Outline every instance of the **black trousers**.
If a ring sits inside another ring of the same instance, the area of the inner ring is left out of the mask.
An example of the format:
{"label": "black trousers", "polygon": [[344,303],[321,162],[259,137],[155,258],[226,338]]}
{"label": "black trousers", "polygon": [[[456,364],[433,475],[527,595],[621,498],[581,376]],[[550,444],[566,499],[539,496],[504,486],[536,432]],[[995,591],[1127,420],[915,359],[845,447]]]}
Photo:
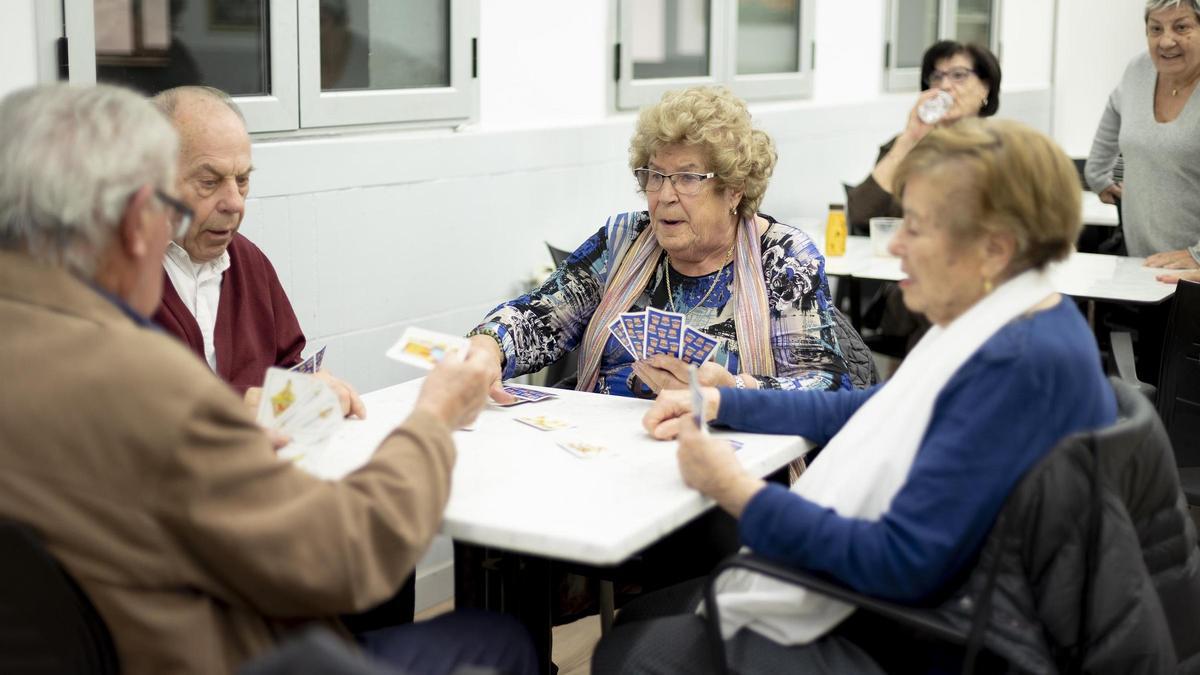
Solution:
{"label": "black trousers", "polygon": [[448,675],[465,667],[494,669],[500,673],[519,675],[532,674],[538,671],[537,658],[525,627],[510,616],[486,611],[465,609],[441,615],[429,620],[374,630],[356,635],[365,652],[402,673],[428,675]]}

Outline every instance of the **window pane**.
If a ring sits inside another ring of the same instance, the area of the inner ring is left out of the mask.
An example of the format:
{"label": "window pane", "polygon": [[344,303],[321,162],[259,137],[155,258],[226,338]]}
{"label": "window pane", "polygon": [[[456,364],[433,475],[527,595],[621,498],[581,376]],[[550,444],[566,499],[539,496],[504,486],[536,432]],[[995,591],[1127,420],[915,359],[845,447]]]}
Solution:
{"label": "window pane", "polygon": [[892,67],[901,68],[919,68],[924,51],[937,40],[938,28],[939,0],[894,0],[897,19],[896,43],[894,47],[895,62]]}
{"label": "window pane", "polygon": [[709,75],[710,2],[706,0],[639,0],[631,4],[633,9],[633,35],[629,45],[633,66],[634,79],[647,79],[673,77],[692,77]]}
{"label": "window pane", "polygon": [[986,47],[990,46],[992,0],[959,0],[956,22],[956,40],[965,43],[973,43]]}
{"label": "window pane", "polygon": [[184,0],[94,0],[97,80],[127,85],[150,95],[178,85],[202,84],[216,87],[235,95],[270,93],[268,25],[268,0],[212,0],[188,2]]}
{"label": "window pane", "polygon": [[362,0],[320,0],[320,37],[321,87],[322,91],[362,89],[400,89],[450,86],[450,0],[407,0],[403,2]]}
{"label": "window pane", "polygon": [[800,36],[799,13],[799,0],[738,0],[737,74],[783,73],[799,71],[799,46]]}

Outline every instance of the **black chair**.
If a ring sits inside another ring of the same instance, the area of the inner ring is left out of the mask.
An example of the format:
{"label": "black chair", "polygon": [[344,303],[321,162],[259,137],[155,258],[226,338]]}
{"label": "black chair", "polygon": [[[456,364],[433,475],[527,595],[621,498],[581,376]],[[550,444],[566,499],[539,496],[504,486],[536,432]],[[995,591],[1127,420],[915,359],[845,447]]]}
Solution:
{"label": "black chair", "polygon": [[1166,339],[1159,377],[1158,411],[1174,449],[1182,486],[1189,504],[1194,507],[1200,507],[1200,282],[1180,281],[1177,286],[1166,330]]}
{"label": "black chair", "polygon": [[[545,368],[545,381],[548,386],[559,388],[574,388],[574,379],[578,370],[577,359],[577,350],[566,354]],[[546,246],[555,266],[559,268],[572,252],[557,248],[546,242]]]}
{"label": "black chair", "polygon": [[[706,589],[706,610],[714,661],[727,669],[714,583],[725,570],[739,568],[803,587],[854,606],[906,631],[959,647],[965,655],[964,672],[971,672],[979,655],[1010,660],[1015,671],[1080,672],[1087,645],[1100,638],[1085,633],[1084,623],[1054,614],[1076,607],[1038,607],[1039,590],[1071,578],[1081,580],[1080,606],[1094,600],[1090,581],[1095,567],[1121,554],[1116,547],[1107,547],[1094,526],[1087,541],[1063,541],[1062,548],[1082,547],[1080,570],[1048,570],[1044,560],[1030,561],[1020,531],[1033,522],[1036,534],[1044,534],[1041,525],[1054,518],[1090,518],[1111,506],[1112,494],[1124,505],[1127,516],[1141,533],[1150,519],[1158,526],[1140,542],[1141,554],[1152,591],[1144,588],[1137,615],[1125,618],[1157,639],[1159,646],[1175,653],[1182,673],[1200,669],[1200,549],[1196,543],[1196,530],[1185,511],[1179,493],[1171,488],[1177,481],[1168,440],[1150,402],[1135,389],[1114,378],[1119,407],[1119,422],[1103,430],[1067,437],[1022,479],[1007,501],[975,565],[959,588],[935,606],[913,607],[865,596],[826,577],[782,566],[752,554],[733,555],[711,574]],[[1056,482],[1043,480],[1066,467],[1089,466],[1092,479],[1091,486],[1074,487],[1071,514],[1043,512],[1046,491],[1058,488]],[[1003,634],[1019,630],[1022,613],[1015,608],[1022,607],[1042,618],[1040,630],[1048,645],[1045,653],[1031,659],[1027,651],[1015,657],[1004,649],[1011,644]],[[1024,589],[1013,595],[997,592],[994,582],[1001,558],[1019,561],[1027,576]],[[1134,665],[1088,662],[1099,671],[1130,672]],[[1166,505],[1146,499],[1147,486],[1154,486],[1172,500]]]}
{"label": "black chair", "polygon": [[71,673],[113,675],[119,672],[118,660],[112,639],[103,621],[84,592],[44,546],[38,534],[29,526],[9,520],[0,520],[0,673],[45,674]]}

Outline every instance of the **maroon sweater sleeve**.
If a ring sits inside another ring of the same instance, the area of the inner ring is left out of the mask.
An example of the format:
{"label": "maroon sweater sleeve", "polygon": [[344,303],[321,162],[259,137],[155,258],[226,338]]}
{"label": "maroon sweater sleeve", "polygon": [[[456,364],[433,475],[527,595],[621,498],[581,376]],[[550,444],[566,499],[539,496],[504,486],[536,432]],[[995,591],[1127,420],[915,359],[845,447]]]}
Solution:
{"label": "maroon sweater sleeve", "polygon": [[267,369],[272,366],[289,367],[299,364],[306,340],[293,309],[273,267],[261,250],[239,233],[230,244],[231,263],[223,278],[214,337],[218,374],[240,393],[253,386],[261,386]]}

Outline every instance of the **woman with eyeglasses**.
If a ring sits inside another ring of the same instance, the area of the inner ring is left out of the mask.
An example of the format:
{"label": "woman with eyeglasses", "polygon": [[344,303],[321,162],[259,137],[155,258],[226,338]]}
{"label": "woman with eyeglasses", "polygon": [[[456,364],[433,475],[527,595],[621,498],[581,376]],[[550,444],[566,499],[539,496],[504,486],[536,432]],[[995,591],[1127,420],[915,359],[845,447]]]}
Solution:
{"label": "woman with eyeglasses", "polygon": [[[571,254],[540,288],[495,308],[471,334],[472,346],[495,355],[505,379],[540,370],[572,350],[579,348],[578,390],[652,399],[659,391],[687,387],[688,367],[681,359],[663,354],[637,360],[608,329],[621,314],[651,307],[685,315],[685,323],[718,341],[713,355],[698,368],[701,385],[759,389],[838,389],[852,386],[835,332],[822,258],[808,236],[757,211],[777,159],[774,145],[767,133],[753,128],[746,104],[723,88],[698,87],[666,93],[660,102],[641,111],[630,147],[630,165],[649,210],[617,214]],[[513,400],[497,386],[492,395],[499,403]]]}
{"label": "woman with eyeglasses", "polygon": [[[995,56],[985,47],[951,41],[940,41],[928,48],[922,57],[921,92],[909,113],[904,130],[882,146],[871,174],[858,186],[847,188],[847,220],[853,234],[866,234],[869,220],[875,217],[902,217],[901,205],[894,193],[894,176],[896,169],[913,148],[934,129],[964,118],[987,117],[995,114],[999,107],[1001,69]],[[931,325],[925,317],[907,309],[895,284],[884,284],[865,314],[864,325],[879,332],[880,338],[876,348],[898,355],[906,354],[920,339]],[[922,120],[921,106],[942,95],[949,95],[953,102],[945,113],[933,123]]]}

